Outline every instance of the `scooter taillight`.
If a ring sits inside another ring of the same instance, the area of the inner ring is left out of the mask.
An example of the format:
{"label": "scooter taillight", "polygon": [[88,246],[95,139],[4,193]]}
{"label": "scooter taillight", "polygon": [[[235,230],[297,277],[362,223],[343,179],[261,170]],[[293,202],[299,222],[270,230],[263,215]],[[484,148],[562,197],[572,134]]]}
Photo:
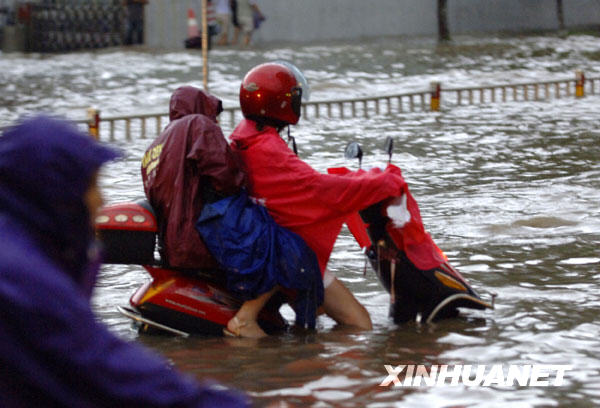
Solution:
{"label": "scooter taillight", "polygon": [[123,230],[136,231],[157,232],[157,224],[155,216],[151,210],[142,204],[134,203],[122,203],[108,206],[101,208],[98,215],[95,220],[96,230]]}
{"label": "scooter taillight", "polygon": [[104,246],[103,259],[105,263],[126,264],[154,264],[154,251],[156,243],[157,227],[157,221],[148,203],[125,203],[107,206],[102,208],[95,220],[95,224],[98,237]]}

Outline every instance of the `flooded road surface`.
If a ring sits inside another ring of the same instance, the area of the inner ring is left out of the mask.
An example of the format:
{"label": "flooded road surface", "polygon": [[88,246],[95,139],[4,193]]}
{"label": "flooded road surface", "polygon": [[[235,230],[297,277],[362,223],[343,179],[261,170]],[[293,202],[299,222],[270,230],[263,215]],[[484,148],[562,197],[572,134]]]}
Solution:
{"label": "flooded road surface", "polygon": [[[362,333],[340,328],[326,318],[319,319],[317,332],[301,336],[285,335],[256,341],[224,338],[179,339],[159,336],[139,336],[116,310],[148,276],[137,266],[105,266],[93,301],[99,317],[123,338],[139,340],[167,356],[181,369],[203,378],[209,377],[251,393],[258,406],[282,400],[294,406],[386,407],[390,406],[467,407],[600,406],[600,289],[600,96],[588,96],[582,99],[566,98],[543,101],[448,107],[437,113],[397,113],[357,119],[311,119],[292,129],[302,158],[321,171],[340,164],[356,168],[356,163],[344,161],[342,151],[350,140],[360,141],[365,151],[364,167],[385,163],[382,147],[385,136],[393,136],[397,147],[393,162],[400,166],[420,207],[426,228],[453,263],[477,290],[497,292],[496,311],[465,311],[460,318],[431,325],[394,325],[387,316],[389,298],[372,271],[363,276],[364,259],[347,231],[339,238],[329,265],[366,306],[374,320],[374,331]],[[431,40],[388,39],[369,43],[233,50],[217,49],[211,53],[210,89],[230,106],[235,106],[239,84],[245,71],[263,60],[288,59],[303,69],[312,88],[312,100],[378,95],[427,89],[433,79],[452,87],[572,78],[577,68],[591,77],[600,75],[600,38],[582,35],[567,37],[457,38],[453,44],[439,47]],[[144,51],[110,50],[93,53],[47,56],[0,55],[0,127],[23,114],[44,109],[81,119],[87,106],[96,106],[105,114],[166,112],[170,92],[182,84],[202,85],[200,53],[190,52],[153,53]],[[570,365],[561,387],[451,385],[410,387],[378,386],[388,376],[384,365],[443,364],[502,366],[537,364]],[[124,141],[122,137],[115,143],[128,153],[123,161],[106,166],[102,183],[109,203],[144,197],[139,172],[140,158],[150,140]],[[284,315],[292,320],[293,312],[285,308]]]}

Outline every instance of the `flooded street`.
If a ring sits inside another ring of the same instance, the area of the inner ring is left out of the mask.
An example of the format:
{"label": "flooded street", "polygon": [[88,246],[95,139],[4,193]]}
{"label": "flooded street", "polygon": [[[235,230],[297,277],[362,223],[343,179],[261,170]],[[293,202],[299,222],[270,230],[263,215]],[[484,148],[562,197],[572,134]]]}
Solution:
{"label": "flooded street", "polygon": [[[343,159],[343,149],[349,141],[359,141],[365,152],[363,167],[383,165],[387,159],[382,149],[385,136],[393,136],[397,147],[393,162],[401,168],[422,213],[424,225],[452,263],[487,300],[489,290],[498,294],[495,311],[464,311],[460,318],[429,325],[394,325],[387,315],[389,297],[370,268],[364,276],[364,258],[346,230],[338,240],[328,267],[351,289],[370,312],[375,326],[373,332],[359,333],[337,327],[331,319],[319,318],[317,332],[303,336],[284,335],[258,341],[222,338],[178,338],[138,335],[116,310],[148,277],[140,266],[104,266],[93,302],[99,318],[121,337],[142,342],[168,357],[181,370],[250,392],[259,406],[282,400],[294,406],[392,407],[499,407],[562,406],[585,407],[600,405],[600,231],[600,95],[582,97],[463,106],[442,106],[442,111],[382,114],[364,118],[310,118],[291,130],[297,141],[300,157],[321,171],[340,165],[356,168],[358,164]],[[251,67],[266,60],[287,59],[303,70],[311,87],[311,100],[342,99],[426,90],[433,79],[448,87],[473,86],[573,78],[579,68],[589,77],[600,77],[600,38],[588,34],[565,37],[457,37],[452,44],[439,46],[431,39],[391,39],[353,44],[337,43],[289,48],[217,49],[211,52],[210,89],[229,107],[237,106],[237,94],[242,76]],[[199,52],[151,52],[141,49],[116,49],[63,55],[0,55],[0,127],[6,126],[21,115],[38,111],[55,112],[77,120],[85,117],[85,108],[95,106],[105,115],[166,112],[171,92],[180,85],[202,85],[202,61]],[[559,364],[572,365],[561,387],[473,387],[454,385],[410,387],[378,386],[387,375],[385,364],[459,364],[464,365]],[[128,141],[119,134],[115,144],[127,153],[125,159],[105,167],[102,184],[108,203],[142,199],[140,159],[151,138]],[[284,316],[293,319],[291,309],[284,309]],[[227,136],[232,129],[223,123]]]}

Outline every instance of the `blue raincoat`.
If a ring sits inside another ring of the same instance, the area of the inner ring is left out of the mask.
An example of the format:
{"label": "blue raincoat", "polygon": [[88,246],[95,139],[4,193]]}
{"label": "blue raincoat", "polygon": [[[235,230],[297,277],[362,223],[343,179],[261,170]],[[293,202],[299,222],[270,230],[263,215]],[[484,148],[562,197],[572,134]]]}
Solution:
{"label": "blue raincoat", "polygon": [[103,163],[116,157],[117,153],[97,143],[65,122],[41,116],[29,119],[6,131],[0,139],[0,406],[7,407],[161,407],[247,406],[246,399],[236,394],[200,385],[169,368],[168,363],[141,347],[118,339],[97,321],[90,307],[90,296],[98,268],[89,262],[89,249],[94,239],[88,211],[83,198],[93,175]]}
{"label": "blue raincoat", "polygon": [[265,208],[252,202],[243,189],[239,194],[205,205],[196,224],[197,229],[212,254],[227,272],[227,288],[246,300],[252,299],[276,286],[293,290],[295,294],[292,306],[296,314],[296,325],[302,327],[315,328],[317,308],[323,303],[324,292],[320,269],[316,255],[297,234],[276,224]]}

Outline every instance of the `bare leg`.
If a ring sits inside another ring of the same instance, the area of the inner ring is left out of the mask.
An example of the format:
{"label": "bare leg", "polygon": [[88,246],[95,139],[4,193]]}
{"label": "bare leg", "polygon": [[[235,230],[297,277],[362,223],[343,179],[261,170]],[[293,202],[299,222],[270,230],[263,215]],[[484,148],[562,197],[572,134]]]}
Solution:
{"label": "bare leg", "polygon": [[235,28],[234,26],[234,32],[233,39],[231,43],[231,44],[236,45],[238,42],[239,37],[240,33],[240,27],[236,26]]}
{"label": "bare leg", "polygon": [[220,38],[218,42],[218,45],[227,45],[229,41],[229,16],[227,16],[227,19],[221,19],[221,22],[220,20],[222,30],[220,34]]}
{"label": "bare leg", "polygon": [[366,309],[358,301],[348,289],[335,277],[333,281],[325,290],[323,309],[326,314],[340,324],[348,325],[356,327],[362,330],[372,330],[372,323],[370,317]]}
{"label": "bare leg", "polygon": [[278,288],[276,287],[270,291],[263,294],[254,299],[244,302],[243,304],[236,314],[227,324],[227,330],[236,336],[240,337],[259,338],[267,336],[265,332],[260,327],[257,322],[257,317],[261,310]]}
{"label": "bare leg", "polygon": [[227,31],[223,30],[224,31],[220,34],[220,38],[217,44],[218,45],[227,45],[228,43],[228,35]]}
{"label": "bare leg", "polygon": [[244,46],[249,46],[251,39],[251,37],[252,33],[246,33],[244,37]]}

